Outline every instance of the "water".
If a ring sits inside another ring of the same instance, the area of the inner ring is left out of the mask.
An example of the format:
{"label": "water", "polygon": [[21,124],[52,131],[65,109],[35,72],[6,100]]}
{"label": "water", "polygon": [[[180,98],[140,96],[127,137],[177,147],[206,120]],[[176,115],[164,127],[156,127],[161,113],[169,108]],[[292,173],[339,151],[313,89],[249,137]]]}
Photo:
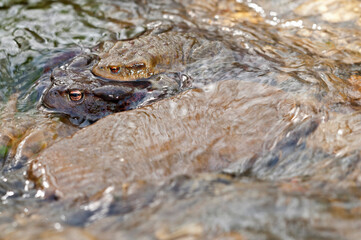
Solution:
{"label": "water", "polygon": [[[225,1],[85,1],[1,1],[0,6],[0,100],[0,159],[2,164],[0,180],[0,239],[359,239],[360,231],[360,97],[360,20],[359,2],[339,0]],[[37,108],[41,94],[48,85],[51,69],[77,54],[106,40],[120,40],[138,37],[146,31],[160,26],[164,29],[197,31],[208,39],[222,41],[239,57],[235,64],[213,61],[197,67],[197,76],[213,76],[221,80],[135,110],[114,114],[80,130],[61,118],[45,114]]]}

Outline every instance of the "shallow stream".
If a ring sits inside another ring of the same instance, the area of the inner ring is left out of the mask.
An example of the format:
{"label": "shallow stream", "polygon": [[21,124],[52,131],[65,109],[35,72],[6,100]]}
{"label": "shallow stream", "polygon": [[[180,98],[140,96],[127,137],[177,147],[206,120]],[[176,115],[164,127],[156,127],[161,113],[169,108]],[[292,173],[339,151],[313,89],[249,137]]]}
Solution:
{"label": "shallow stream", "polygon": [[[252,0],[120,1],[81,0],[71,1],[4,0],[0,2],[0,196],[0,239],[196,239],[353,239],[358,240],[361,233],[361,156],[360,152],[361,126],[361,3],[357,0]],[[188,69],[194,79],[204,79],[205,83],[176,95],[137,109],[113,114],[83,128],[74,126],[62,116],[47,113],[39,106],[43,92],[49,86],[52,69],[105,41],[135,39],[154,27],[169,31],[197,32],[207,39],[223,42],[237,57],[231,62],[226,58],[215,59]]]}

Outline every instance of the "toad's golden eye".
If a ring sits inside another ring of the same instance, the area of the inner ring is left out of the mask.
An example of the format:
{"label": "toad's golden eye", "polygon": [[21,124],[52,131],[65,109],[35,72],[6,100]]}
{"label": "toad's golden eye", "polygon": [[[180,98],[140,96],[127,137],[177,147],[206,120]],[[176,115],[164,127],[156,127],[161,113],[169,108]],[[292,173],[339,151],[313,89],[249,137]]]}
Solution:
{"label": "toad's golden eye", "polygon": [[80,101],[83,97],[83,93],[79,90],[70,90],[69,93],[69,97],[71,101]]}
{"label": "toad's golden eye", "polygon": [[109,69],[111,73],[118,73],[120,69],[120,67],[114,66],[110,66]]}

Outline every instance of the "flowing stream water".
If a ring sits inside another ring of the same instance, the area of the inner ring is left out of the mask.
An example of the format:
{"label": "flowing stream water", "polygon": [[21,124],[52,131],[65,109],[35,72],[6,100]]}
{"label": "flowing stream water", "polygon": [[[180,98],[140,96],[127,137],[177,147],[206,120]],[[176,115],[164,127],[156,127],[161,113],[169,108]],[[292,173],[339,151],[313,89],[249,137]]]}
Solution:
{"label": "flowing stream water", "polygon": [[[360,152],[361,122],[361,3],[357,0],[185,0],[150,0],[122,1],[78,0],[74,1],[2,0],[0,4],[0,196],[0,239],[220,239],[359,239],[361,226],[361,156]],[[117,41],[137,38],[153,28],[198,32],[208,39],[225,43],[238,58],[230,64],[225,57],[193,66],[195,77],[217,80],[140,108],[110,115],[84,128],[73,126],[64,117],[47,113],[39,107],[42,95],[49,84],[52,69],[107,40]]]}

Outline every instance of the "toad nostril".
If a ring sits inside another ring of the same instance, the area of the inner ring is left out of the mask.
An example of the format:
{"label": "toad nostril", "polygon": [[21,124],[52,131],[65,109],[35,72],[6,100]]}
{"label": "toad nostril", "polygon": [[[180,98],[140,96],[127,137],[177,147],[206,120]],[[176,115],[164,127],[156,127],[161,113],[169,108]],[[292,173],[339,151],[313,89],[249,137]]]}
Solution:
{"label": "toad nostril", "polygon": [[58,91],[52,91],[48,94],[52,97],[58,97],[59,95]]}

